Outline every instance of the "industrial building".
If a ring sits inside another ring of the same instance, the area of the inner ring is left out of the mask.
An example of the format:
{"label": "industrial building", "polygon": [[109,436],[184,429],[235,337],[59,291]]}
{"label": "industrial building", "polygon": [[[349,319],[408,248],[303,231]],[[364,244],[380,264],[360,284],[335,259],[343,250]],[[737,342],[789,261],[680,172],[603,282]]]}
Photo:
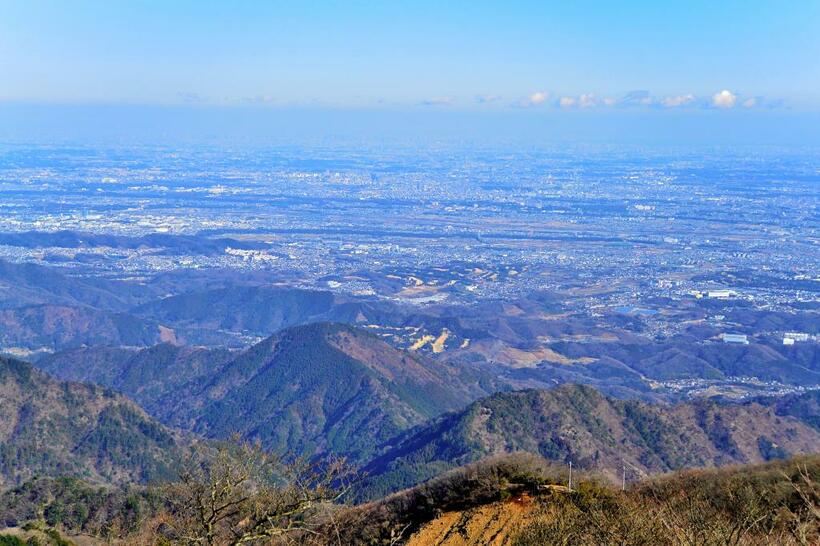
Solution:
{"label": "industrial building", "polygon": [[726,343],[730,343],[749,344],[747,335],[743,334],[737,334],[724,333],[722,336],[722,340]]}

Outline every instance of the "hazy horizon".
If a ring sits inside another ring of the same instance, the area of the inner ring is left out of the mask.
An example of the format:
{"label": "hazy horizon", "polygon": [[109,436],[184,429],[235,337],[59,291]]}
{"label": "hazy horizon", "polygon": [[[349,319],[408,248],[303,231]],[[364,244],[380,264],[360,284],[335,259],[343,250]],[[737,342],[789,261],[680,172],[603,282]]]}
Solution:
{"label": "hazy horizon", "polygon": [[521,112],[432,111],[415,108],[295,108],[260,106],[188,106],[1,103],[0,108],[0,141],[39,144],[58,143],[73,144],[197,144],[259,146],[284,144],[353,143],[377,142],[410,145],[418,143],[530,146],[578,145],[683,146],[781,146],[789,148],[812,148],[820,146],[820,113],[810,114],[792,111],[682,112],[611,111],[604,113],[549,111],[535,113]]}
{"label": "hazy horizon", "polygon": [[0,5],[0,139],[6,141],[47,142],[220,142],[257,146],[284,141],[442,141],[492,145],[501,142],[530,146],[567,143],[708,146],[719,145],[818,146],[820,138],[820,4],[754,1],[659,3],[642,0],[617,4],[594,0],[570,3],[514,2],[431,3],[325,2],[292,4],[285,2],[143,2],[113,3],[94,0],[67,3],[41,0]]}

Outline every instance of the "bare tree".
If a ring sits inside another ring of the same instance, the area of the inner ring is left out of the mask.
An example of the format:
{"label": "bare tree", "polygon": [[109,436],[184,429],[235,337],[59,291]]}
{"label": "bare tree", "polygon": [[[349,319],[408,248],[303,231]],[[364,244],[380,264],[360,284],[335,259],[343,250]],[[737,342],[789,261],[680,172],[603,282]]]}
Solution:
{"label": "bare tree", "polygon": [[336,459],[314,465],[303,460],[285,464],[280,458],[265,452],[256,444],[235,442],[224,444],[213,453],[204,455],[201,451],[188,464],[177,482],[164,488],[169,504],[168,518],[157,531],[171,544],[197,545],[238,545],[259,543],[288,542],[323,533],[323,516],[329,504],[339,499],[349,488],[350,470],[343,460]]}
{"label": "bare tree", "polygon": [[816,544],[820,537],[820,484],[814,479],[806,464],[797,466],[796,476],[783,472],[782,474],[789,482],[800,502],[793,506],[784,506],[785,518],[789,525],[789,531],[795,541],[801,545]]}

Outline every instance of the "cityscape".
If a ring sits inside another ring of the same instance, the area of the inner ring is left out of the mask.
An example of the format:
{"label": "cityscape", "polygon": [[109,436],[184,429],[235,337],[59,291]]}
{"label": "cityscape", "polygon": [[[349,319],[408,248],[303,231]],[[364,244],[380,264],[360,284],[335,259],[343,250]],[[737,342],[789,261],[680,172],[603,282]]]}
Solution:
{"label": "cityscape", "polygon": [[[612,355],[598,346],[582,356],[568,356],[578,345],[646,343],[664,351],[683,343],[702,347],[715,359],[738,348],[710,349],[712,345],[754,345],[804,369],[784,375],[772,355],[759,356],[769,369],[749,379],[741,368],[722,379],[643,377],[648,392],[741,397],[782,394],[820,385],[820,373],[811,370],[817,354],[820,193],[817,192],[816,155],[744,151],[696,158],[690,152],[607,149],[598,153],[498,150],[481,154],[465,149],[361,152],[352,161],[345,152],[324,151],[316,160],[312,150],[269,150],[242,154],[216,151],[6,147],[0,163],[0,256],[12,264],[41,264],[65,274],[67,277],[101,277],[135,286],[150,285],[163,275],[187,275],[201,279],[233,275],[231,282],[329,292],[358,301],[400,309],[371,322],[365,315],[351,318],[395,345],[442,359],[477,359],[516,370],[588,359],[590,363]],[[504,316],[535,323],[528,332],[500,342],[487,316],[470,325],[447,318],[498,304]],[[222,330],[210,342],[201,335],[190,340],[205,344],[222,343],[227,334],[239,346],[263,339],[267,331]],[[63,347],[7,339],[4,351],[18,355],[52,352]],[[564,331],[549,333],[551,322],[575,323]]]}
{"label": "cityscape", "polygon": [[820,3],[747,0],[670,2],[624,1],[386,2],[4,0],[0,2],[0,546],[820,546]]}

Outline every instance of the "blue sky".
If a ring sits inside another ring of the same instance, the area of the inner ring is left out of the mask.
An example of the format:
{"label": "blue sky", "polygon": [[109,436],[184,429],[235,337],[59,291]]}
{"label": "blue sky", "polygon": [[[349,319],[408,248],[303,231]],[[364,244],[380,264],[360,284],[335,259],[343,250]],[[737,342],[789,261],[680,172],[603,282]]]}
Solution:
{"label": "blue sky", "polygon": [[199,105],[235,106],[258,104],[280,107],[481,109],[498,110],[528,109],[601,110],[614,108],[739,110],[745,108],[820,111],[820,1],[768,1],[480,2],[341,2],[73,1],[5,0],[0,3],[0,101],[16,103]]}

